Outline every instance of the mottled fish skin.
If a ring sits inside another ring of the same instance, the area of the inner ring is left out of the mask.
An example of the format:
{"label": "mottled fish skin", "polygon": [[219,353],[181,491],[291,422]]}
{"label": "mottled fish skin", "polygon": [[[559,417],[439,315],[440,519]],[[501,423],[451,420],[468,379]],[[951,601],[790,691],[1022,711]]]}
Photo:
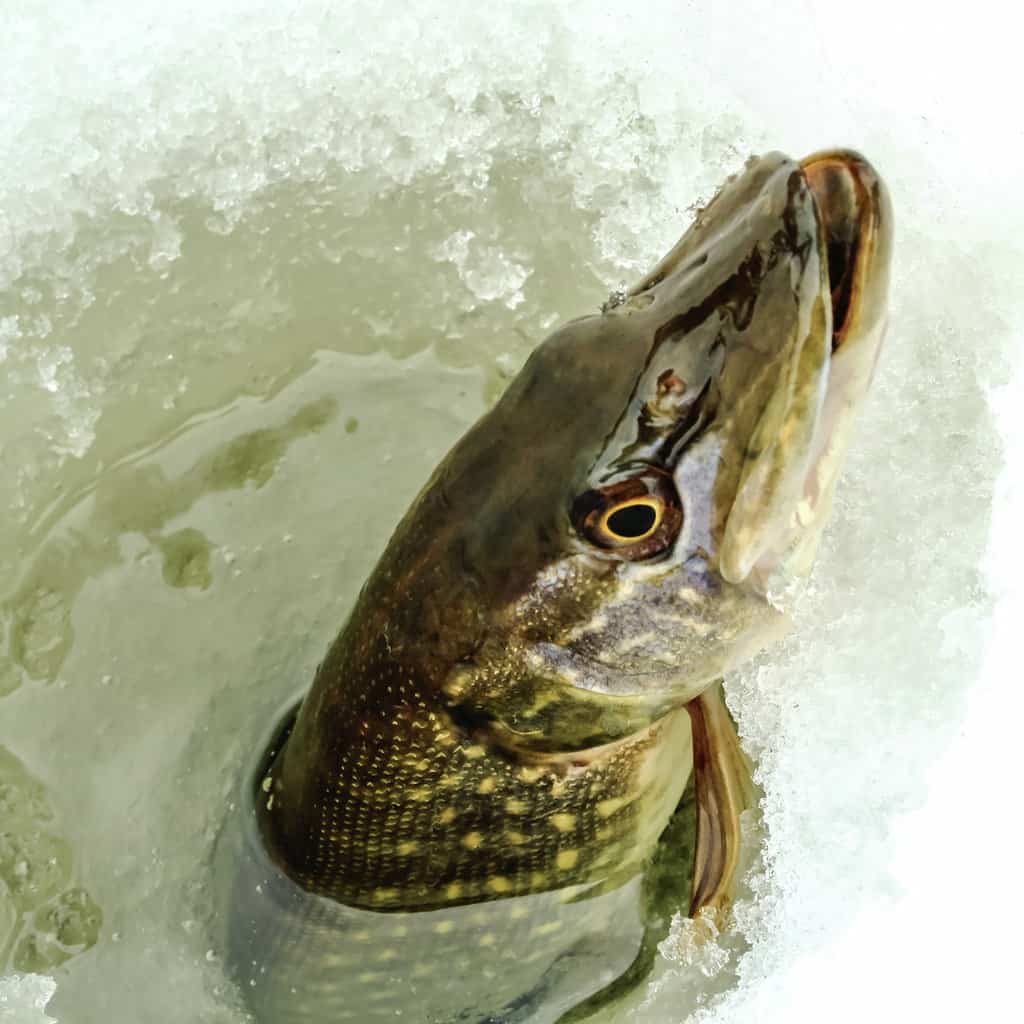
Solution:
{"label": "mottled fish skin", "polygon": [[[256,817],[272,863],[309,898],[287,938],[269,938],[252,907],[240,907],[264,995],[313,988],[313,966],[332,953],[313,920],[325,897],[351,914],[374,912],[383,934],[397,915],[483,913],[502,949],[523,960],[543,927],[560,928],[558,908],[591,906],[593,924],[573,918],[570,946],[599,940],[644,871],[693,773],[699,818],[695,909],[726,904],[747,770],[725,709],[714,710],[717,679],[788,628],[777,597],[810,566],[854,412],[870,380],[882,334],[891,232],[888,201],[878,176],[859,155],[837,150],[798,163],[776,153],[752,160],[698,215],[695,224],[650,275],[600,313],[567,323],[541,344],[500,401],[452,448],[403,519],[316,674],[291,733],[258,781]],[[502,922],[502,909],[540,897],[526,931]],[[427,955],[421,941],[396,948],[402,969]],[[320,1020],[316,1010],[265,1016],[253,1002],[260,1021]],[[599,974],[573,988],[581,999],[609,982]],[[438,1008],[412,1001],[426,1019],[449,1020]],[[349,965],[338,963],[338,980],[351,979]]]}
{"label": "mottled fish skin", "polygon": [[[236,979],[257,1020],[282,1024],[400,1019],[441,1024],[468,1022],[555,1024],[597,988],[628,972],[650,928],[649,877],[639,874],[607,892],[588,894],[580,887],[424,911],[378,913],[348,906],[303,890],[270,862],[257,831],[251,827],[251,807],[242,806],[223,834],[220,847],[221,880],[234,910],[228,955]],[[692,838],[688,848],[673,848],[673,874],[686,873],[692,854]],[[692,800],[682,823],[692,836]]]}

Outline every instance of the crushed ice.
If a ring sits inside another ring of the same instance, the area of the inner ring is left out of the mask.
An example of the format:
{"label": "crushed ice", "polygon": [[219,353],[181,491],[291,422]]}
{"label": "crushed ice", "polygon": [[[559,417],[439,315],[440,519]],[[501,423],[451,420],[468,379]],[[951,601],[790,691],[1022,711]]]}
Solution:
{"label": "crushed ice", "polygon": [[56,1020],[45,1013],[48,1004],[56,989],[56,982],[48,976],[32,974],[25,974],[20,976],[0,978],[0,1024],[57,1024]]}

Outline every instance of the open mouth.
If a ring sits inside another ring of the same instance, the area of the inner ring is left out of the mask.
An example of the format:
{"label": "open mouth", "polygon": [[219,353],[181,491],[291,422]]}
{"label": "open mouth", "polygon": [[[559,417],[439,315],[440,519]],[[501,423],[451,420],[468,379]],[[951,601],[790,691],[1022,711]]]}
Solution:
{"label": "open mouth", "polygon": [[875,252],[878,246],[883,201],[880,180],[871,165],[859,154],[850,150],[830,150],[813,154],[800,162],[818,208],[825,236],[833,318],[832,352],[837,351],[847,338],[864,302],[866,285],[873,268]]}

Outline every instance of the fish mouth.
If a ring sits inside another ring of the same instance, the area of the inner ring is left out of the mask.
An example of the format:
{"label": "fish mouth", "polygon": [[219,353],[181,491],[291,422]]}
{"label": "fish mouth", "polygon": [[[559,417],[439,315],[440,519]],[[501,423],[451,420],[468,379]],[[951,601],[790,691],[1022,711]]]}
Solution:
{"label": "fish mouth", "polygon": [[832,307],[832,352],[839,350],[850,337],[871,327],[884,310],[884,298],[887,291],[889,236],[891,232],[887,196],[879,175],[862,155],[852,150],[836,149],[814,153],[799,163],[817,207],[823,233]]}
{"label": "fish mouth", "polygon": [[783,414],[764,420],[769,441],[745,470],[728,516],[720,557],[720,573],[730,583],[745,581],[782,608],[782,599],[797,592],[809,573],[831,506],[831,499],[858,410],[873,378],[884,334],[892,231],[888,195],[879,175],[863,156],[853,151],[835,149],[812,154],[797,165],[817,214],[820,297],[827,312],[821,319],[821,333],[807,335],[812,341],[799,401],[787,398]]}
{"label": "fish mouth", "polygon": [[852,150],[838,149],[814,153],[799,163],[818,209],[832,310],[832,337],[825,387],[807,463],[802,496],[791,521],[787,541],[759,563],[757,575],[767,592],[782,593],[808,576],[822,532],[831,510],[832,497],[857,414],[874,376],[885,332],[892,243],[892,213],[887,191],[878,173],[862,155]]}

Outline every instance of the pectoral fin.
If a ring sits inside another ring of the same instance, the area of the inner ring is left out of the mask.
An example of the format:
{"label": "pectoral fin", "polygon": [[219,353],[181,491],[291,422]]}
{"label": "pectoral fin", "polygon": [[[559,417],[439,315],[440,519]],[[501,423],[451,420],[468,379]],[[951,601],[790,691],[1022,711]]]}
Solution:
{"label": "pectoral fin", "polygon": [[738,869],[740,846],[740,816],[743,810],[754,806],[756,798],[751,763],[741,746],[733,721],[726,708],[720,681],[685,706],[690,715],[693,739],[693,772],[697,809],[697,832],[690,917],[711,915],[715,926],[720,929],[731,904]]}

